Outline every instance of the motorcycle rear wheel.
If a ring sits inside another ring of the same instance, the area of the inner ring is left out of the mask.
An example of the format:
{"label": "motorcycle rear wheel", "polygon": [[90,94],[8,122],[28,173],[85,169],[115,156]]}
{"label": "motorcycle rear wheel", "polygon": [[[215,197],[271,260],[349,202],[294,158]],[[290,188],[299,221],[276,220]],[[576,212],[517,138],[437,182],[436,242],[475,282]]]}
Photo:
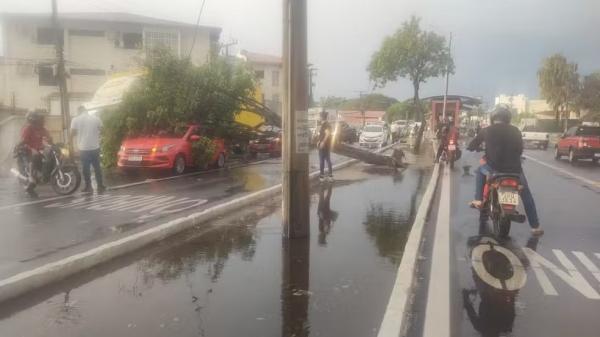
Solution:
{"label": "motorcycle rear wheel", "polygon": [[54,192],[60,195],[69,195],[75,192],[79,187],[81,183],[81,175],[79,171],[76,166],[63,166],[62,168],[63,178],[61,179],[60,175],[57,171],[51,178],[51,185]]}

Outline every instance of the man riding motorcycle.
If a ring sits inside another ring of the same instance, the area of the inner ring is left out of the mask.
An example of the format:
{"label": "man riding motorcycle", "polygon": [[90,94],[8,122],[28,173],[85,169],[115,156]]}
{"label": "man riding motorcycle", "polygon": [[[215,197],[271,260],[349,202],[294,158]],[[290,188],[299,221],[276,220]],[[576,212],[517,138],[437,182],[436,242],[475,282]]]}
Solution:
{"label": "man riding motorcycle", "polygon": [[[444,121],[439,127],[437,133],[437,137],[440,143],[437,150],[435,162],[439,162],[440,157],[443,152],[447,147],[450,140],[454,140],[454,144],[456,144],[458,149],[458,142],[459,134],[458,130],[454,125],[454,120],[453,116],[448,116]],[[460,151],[457,149],[457,153]]]}
{"label": "man riding motorcycle", "polygon": [[540,226],[535,203],[522,168],[521,162],[521,158],[523,151],[522,135],[518,129],[510,124],[512,114],[509,108],[504,106],[499,106],[491,113],[491,125],[483,129],[470,143],[468,147],[469,152],[478,150],[483,142],[485,142],[485,156],[480,162],[480,166],[476,171],[476,178],[475,199],[469,204],[473,207],[481,209],[483,202],[483,193],[486,177],[493,172],[514,173],[520,173],[520,184],[523,188],[520,191],[528,221],[530,225],[532,234],[537,235],[544,234]]}
{"label": "man riding motorcycle", "polygon": [[22,130],[20,145],[25,147],[28,161],[28,173],[29,181],[26,187],[26,191],[32,191],[36,184],[35,175],[36,177],[35,171],[41,169],[43,157],[44,144],[52,144],[52,140],[48,131],[44,126],[44,116],[37,112],[33,111],[28,113],[26,117],[27,121],[27,125]]}

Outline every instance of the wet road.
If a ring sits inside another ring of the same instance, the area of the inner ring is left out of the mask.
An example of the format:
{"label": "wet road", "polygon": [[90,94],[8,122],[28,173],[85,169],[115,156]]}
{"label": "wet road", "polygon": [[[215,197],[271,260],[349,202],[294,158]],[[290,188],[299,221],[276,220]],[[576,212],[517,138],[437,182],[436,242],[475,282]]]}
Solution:
{"label": "wet road", "polygon": [[0,336],[297,336],[360,337],[375,336],[387,304],[404,245],[424,188],[429,180],[430,170],[416,166],[394,175],[389,169],[358,165],[339,171],[334,185],[314,185],[311,209],[311,235],[309,240],[298,240],[291,244],[282,242],[280,200],[274,200],[200,227],[127,257],[121,258],[54,286],[4,304],[0,310]]}
{"label": "wet road", "polygon": [[[101,243],[107,242],[182,216],[193,213],[230,199],[277,184],[281,179],[281,159],[270,159],[234,169],[195,174],[187,176],[146,181],[139,177],[130,177],[117,188],[102,195],[77,195],[65,197],[57,197],[47,190],[40,189],[39,199],[26,198],[13,179],[5,178],[0,182],[0,217],[2,225],[2,234],[0,238],[0,279],[97,246]],[[311,171],[317,169],[316,153],[311,153]],[[333,162],[340,162],[348,158],[332,156]]]}
{"label": "wet road", "polygon": [[[467,206],[474,194],[474,178],[458,168],[449,174],[448,179],[441,179],[440,197],[434,208],[433,224],[437,221],[436,233],[447,226],[449,234],[450,267],[449,284],[444,284],[433,277],[435,270],[430,270],[432,263],[429,259],[421,264],[422,277],[430,280],[421,284],[410,336],[428,336],[426,326],[431,323],[443,324],[446,318],[450,324],[440,336],[600,336],[600,269],[600,167],[588,162],[582,162],[575,166],[561,161],[554,161],[552,151],[527,150],[524,169],[536,201],[542,227],[546,233],[540,238],[530,237],[528,224],[513,224],[510,241],[498,242],[489,233],[489,225],[479,225],[478,213]],[[426,292],[432,284],[436,287],[448,287],[449,297],[437,301],[443,309],[431,314],[426,308],[432,301]],[[478,155],[466,153],[458,166],[469,165],[473,168],[477,165]],[[426,245],[424,254],[429,257],[433,247],[439,244],[437,238],[435,243]],[[449,208],[449,219],[439,219],[445,208]],[[443,185],[450,185],[446,201]],[[428,238],[434,238],[434,230],[429,230]]]}

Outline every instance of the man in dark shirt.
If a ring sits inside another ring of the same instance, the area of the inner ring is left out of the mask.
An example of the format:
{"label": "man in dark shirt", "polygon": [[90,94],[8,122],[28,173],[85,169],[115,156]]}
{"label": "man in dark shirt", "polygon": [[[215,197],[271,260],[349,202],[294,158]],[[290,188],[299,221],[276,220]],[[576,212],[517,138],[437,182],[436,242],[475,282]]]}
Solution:
{"label": "man in dark shirt", "polygon": [[318,141],[317,145],[319,153],[320,165],[320,180],[322,181],[326,180],[324,171],[326,162],[328,165],[328,179],[333,181],[332,166],[330,157],[330,153],[332,144],[332,130],[330,125],[327,119],[328,115],[327,111],[323,110],[321,113],[321,125],[320,125]]}
{"label": "man in dark shirt", "polygon": [[472,151],[478,149],[484,141],[485,143],[485,157],[482,159],[481,164],[476,173],[476,184],[475,199],[470,203],[474,208],[482,208],[483,192],[486,176],[493,172],[512,173],[520,174],[520,183],[523,187],[520,193],[530,226],[532,229],[532,233],[538,235],[543,233],[540,227],[539,221],[534,200],[521,166],[521,158],[523,151],[522,135],[518,129],[510,124],[512,115],[510,109],[501,106],[496,108],[492,114],[491,119],[492,125],[482,130],[469,144],[468,149]]}

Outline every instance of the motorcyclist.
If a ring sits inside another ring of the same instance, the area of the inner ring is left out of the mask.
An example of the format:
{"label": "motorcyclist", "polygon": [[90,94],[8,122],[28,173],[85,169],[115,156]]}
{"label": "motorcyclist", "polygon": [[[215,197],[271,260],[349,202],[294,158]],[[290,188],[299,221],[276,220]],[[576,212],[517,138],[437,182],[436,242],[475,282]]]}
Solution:
{"label": "motorcyclist", "polygon": [[458,150],[458,146],[457,142],[459,137],[459,133],[457,129],[454,124],[454,117],[450,115],[443,120],[445,121],[439,125],[437,132],[437,137],[439,141],[439,145],[437,150],[435,162],[439,162],[442,152],[446,149],[448,144],[450,140],[454,140],[454,144],[456,144]]}
{"label": "motorcyclist", "polygon": [[28,158],[28,164],[27,168],[29,181],[26,190],[30,193],[36,185],[35,175],[35,171],[42,168],[44,144],[52,144],[52,140],[48,130],[44,127],[45,121],[43,114],[36,111],[31,111],[26,115],[27,125],[22,129],[20,145],[24,147],[26,151],[25,152]]}
{"label": "motorcyclist", "polygon": [[475,198],[470,204],[472,207],[481,208],[483,203],[483,192],[486,176],[493,172],[516,173],[520,174],[520,183],[523,187],[520,191],[521,196],[532,234],[537,235],[543,234],[543,230],[541,229],[535,203],[522,168],[521,161],[523,150],[522,136],[519,129],[510,124],[512,114],[509,108],[499,104],[491,114],[491,125],[483,130],[469,143],[468,150],[473,151],[478,150],[483,142],[485,142],[485,155],[480,162],[480,166],[476,171],[476,177]]}

